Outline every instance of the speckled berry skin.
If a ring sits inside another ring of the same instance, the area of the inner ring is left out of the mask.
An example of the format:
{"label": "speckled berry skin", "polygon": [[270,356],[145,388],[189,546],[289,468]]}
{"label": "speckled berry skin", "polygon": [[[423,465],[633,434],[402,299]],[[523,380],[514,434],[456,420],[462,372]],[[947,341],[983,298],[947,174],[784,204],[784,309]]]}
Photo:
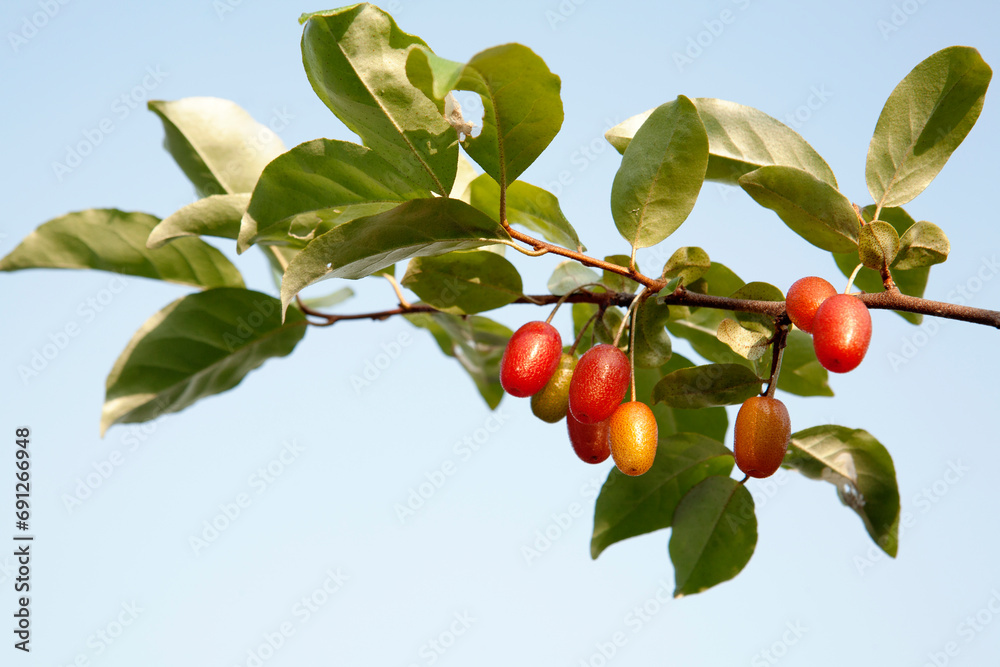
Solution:
{"label": "speckled berry skin", "polygon": [[746,474],[755,478],[769,477],[777,471],[783,461],[789,443],[791,430],[788,410],[780,400],[758,396],[746,400],[739,410],[734,427],[734,453],[737,466]]}
{"label": "speckled berry skin", "polygon": [[533,321],[525,324],[513,334],[506,347],[500,363],[500,382],[505,391],[514,397],[528,397],[538,392],[546,385],[558,366],[562,355],[562,342],[558,331],[548,323],[540,321]]}
{"label": "speckled berry skin", "polygon": [[593,424],[584,424],[575,419],[570,411],[566,415],[569,438],[574,451],[581,460],[590,464],[596,464],[604,461],[611,455],[609,419],[604,421]]}
{"label": "speckled berry skin", "polygon": [[822,278],[814,276],[800,278],[789,288],[786,297],[786,312],[793,323],[800,329],[808,333],[812,333],[816,313],[823,301],[837,294],[837,290],[829,282]]}
{"label": "speckled berry skin", "polygon": [[591,424],[604,421],[609,418],[622,401],[631,379],[631,367],[627,356],[618,348],[609,344],[600,344],[588,350],[580,359],[571,380],[569,396],[569,409],[577,420],[585,424]]}
{"label": "speckled berry skin", "polygon": [[860,300],[850,295],[838,294],[824,301],[817,312],[813,325],[813,339],[816,356],[822,366],[831,372],[844,373],[851,371],[861,363],[868,349],[872,333],[872,322],[867,306]]}

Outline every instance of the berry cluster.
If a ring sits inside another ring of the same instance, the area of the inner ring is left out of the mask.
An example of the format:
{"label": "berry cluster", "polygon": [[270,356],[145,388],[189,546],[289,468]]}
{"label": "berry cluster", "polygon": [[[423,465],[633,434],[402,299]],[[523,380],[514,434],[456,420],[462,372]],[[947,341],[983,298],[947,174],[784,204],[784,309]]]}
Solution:
{"label": "berry cluster", "polygon": [[599,463],[612,456],[616,465],[623,473],[634,476],[643,474],[651,468],[655,455],[658,435],[655,417],[648,405],[634,400],[622,403],[632,379],[632,363],[618,347],[608,344],[595,345],[577,360],[573,354],[563,352],[561,338],[557,330],[547,322],[533,321],[522,326],[511,337],[500,363],[500,382],[506,392],[517,397],[530,397],[533,414],[552,424],[566,417],[570,442],[578,457],[588,463]]}
{"label": "berry cluster", "polygon": [[[872,329],[870,314],[862,301],[847,294],[841,294],[827,281],[819,277],[811,276],[797,280],[789,289],[786,298],[786,312],[792,323],[813,336],[814,350],[821,365],[829,371],[843,373],[851,371],[861,363],[869,346]],[[791,433],[789,413],[781,401],[769,396],[747,398],[739,410],[734,429],[734,454],[737,465],[747,476],[761,478],[774,474],[780,466],[787,451]]]}

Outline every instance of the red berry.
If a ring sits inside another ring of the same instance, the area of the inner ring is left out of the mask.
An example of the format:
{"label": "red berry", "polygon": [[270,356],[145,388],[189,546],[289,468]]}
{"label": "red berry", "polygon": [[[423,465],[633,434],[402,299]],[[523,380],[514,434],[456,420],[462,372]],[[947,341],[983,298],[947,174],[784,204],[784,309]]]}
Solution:
{"label": "red berry", "polygon": [[526,397],[535,394],[545,386],[558,366],[562,355],[562,344],[560,335],[556,329],[548,323],[540,321],[533,321],[525,324],[513,334],[506,347],[500,365],[500,382],[505,391],[515,397]]}
{"label": "red berry", "polygon": [[786,312],[793,323],[802,330],[808,333],[813,332],[815,314],[824,300],[837,294],[837,290],[827,281],[822,278],[812,276],[799,279],[788,289],[786,300]]}
{"label": "red berry", "polygon": [[569,403],[569,410],[577,420],[585,424],[592,424],[604,421],[609,418],[621,402],[629,385],[631,374],[631,367],[627,356],[618,348],[609,344],[599,344],[586,352],[579,361],[575,370],[570,384]]}
{"label": "red berry", "polygon": [[743,472],[751,477],[760,478],[767,477],[775,473],[783,461],[790,439],[790,420],[788,411],[780,400],[760,396],[747,399],[740,408],[734,425],[734,454],[737,465]]}
{"label": "red berry", "polygon": [[574,451],[583,462],[594,464],[601,463],[611,455],[610,443],[610,419],[593,424],[584,424],[577,420],[570,411],[566,413],[569,437]]}
{"label": "red berry", "polygon": [[860,364],[868,350],[873,326],[866,304],[851,295],[838,294],[825,300],[817,312],[813,325],[814,348],[817,358],[823,367],[832,372],[844,373],[852,370]]}

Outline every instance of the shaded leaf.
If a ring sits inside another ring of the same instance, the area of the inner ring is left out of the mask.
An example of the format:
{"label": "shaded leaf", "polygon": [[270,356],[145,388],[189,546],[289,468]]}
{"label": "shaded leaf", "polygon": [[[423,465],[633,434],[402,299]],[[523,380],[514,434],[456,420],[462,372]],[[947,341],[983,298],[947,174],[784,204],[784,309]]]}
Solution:
{"label": "shaded leaf", "polygon": [[[837,182],[831,169],[819,154],[796,132],[774,118],[754,108],[723,100],[711,98],[693,98],[693,102],[698,111],[707,133],[709,144],[709,158],[706,179],[736,185],[741,176],[760,167],[774,165],[795,167],[811,174],[818,179],[836,188]],[[652,112],[650,110],[626,120],[606,133],[605,137],[620,153],[624,153],[635,132]]]}
{"label": "shaded leaf", "polygon": [[699,433],[720,442],[724,441],[728,428],[728,416],[724,407],[717,407],[694,409],[673,408],[663,403],[653,403],[652,397],[655,384],[663,377],[673,371],[694,366],[692,362],[675,352],[666,364],[657,369],[647,369],[637,368],[635,372],[637,393],[637,399],[649,405],[657,421],[659,437],[664,438],[673,434],[686,432]]}
{"label": "shaded leaf", "polygon": [[285,273],[281,289],[283,308],[306,286],[327,278],[360,278],[407,258],[442,254],[456,250],[470,249],[509,237],[500,225],[463,201],[447,198],[412,200],[381,214],[355,220],[335,227],[313,241],[295,256]]}
{"label": "shaded leaf", "polygon": [[232,101],[209,97],[192,97],[173,101],[150,100],[147,104],[148,108],[160,117],[164,126],[166,147],[201,197],[220,194],[250,193],[266,164],[286,150],[281,140],[270,128],[254,120],[247,112]]}
{"label": "shaded leaf", "polygon": [[740,178],[739,184],[757,203],[776,212],[786,225],[813,245],[832,252],[848,252],[856,248],[859,229],[859,222],[850,201],[835,188],[804,171],[792,167],[770,166],[746,174]]}
{"label": "shaded leaf", "polygon": [[455,252],[433,257],[419,257],[411,260],[401,284],[413,291],[425,302],[441,310],[458,314],[469,314],[495,309],[511,303],[522,295],[522,280],[516,268],[505,258],[494,253],[473,251],[469,252]]}
{"label": "shaded leaf", "polygon": [[660,106],[645,120],[626,149],[612,185],[611,200],[612,215],[619,233],[635,248],[649,247],[665,239],[681,225],[691,212],[701,189],[708,163],[708,138],[695,106],[688,98],[680,96],[674,101]]}
{"label": "shaded leaf", "polygon": [[[767,283],[755,281],[742,286],[732,293],[730,297],[736,299],[767,301],[784,301],[784,295],[779,288]],[[760,333],[765,333],[769,336],[774,333],[774,317],[763,314],[736,311],[735,316],[737,321],[746,328]]]}
{"label": "shaded leaf", "polygon": [[11,271],[34,268],[94,269],[161,280],[200,287],[243,287],[243,280],[235,266],[217,249],[197,238],[182,238],[162,248],[150,249],[146,247],[146,240],[159,221],[156,217],[143,213],[122,211],[115,209],[90,209],[64,215],[42,224],[0,261],[0,271]]}
{"label": "shaded leaf", "polygon": [[744,366],[736,364],[709,364],[674,371],[662,378],[653,389],[653,402],[663,402],[672,407],[690,409],[738,404],[761,392],[762,382],[753,371]]}
{"label": "shaded leaf", "polygon": [[[515,181],[508,187],[506,201],[507,222],[512,225],[519,225],[539,234],[551,243],[583,252],[585,248],[581,243],[576,232],[564,215],[555,196],[542,188],[520,181]],[[470,185],[470,204],[499,221],[499,186],[493,178],[487,174],[481,174]]]}
{"label": "shaded leaf", "polygon": [[301,45],[305,70],[314,91],[332,112],[370,148],[397,168],[409,182],[444,196],[449,195],[456,176],[458,156],[458,135],[445,118],[441,108],[408,80],[406,69],[407,57],[417,48],[427,46],[420,38],[402,31],[388,14],[374,5],[363,3],[339,9],[303,15],[300,20],[304,27]]}
{"label": "shaded leaf", "polygon": [[669,543],[669,553],[675,569],[675,597],[697,593],[734,577],[744,568],[752,556],[757,540],[757,524],[752,496],[744,485],[726,476],[709,476],[693,487],[679,502],[674,513],[672,534]]}
{"label": "shaded leaf", "polygon": [[240,228],[240,223],[250,200],[250,193],[213,195],[198,200],[180,209],[163,220],[153,228],[146,241],[147,247],[153,249],[158,248],[177,238],[192,236],[210,236],[231,239],[236,239]]}
{"label": "shaded leaf", "polygon": [[430,189],[412,183],[390,163],[370,148],[347,142],[324,139],[317,139],[299,145],[274,159],[264,169],[255,188],[240,231],[237,249],[240,253],[257,241],[304,246],[315,235],[349,219],[336,219],[352,207],[362,212],[354,218],[382,212],[408,200],[431,196]]}
{"label": "shaded leaf", "polygon": [[693,486],[712,475],[729,476],[735,462],[731,452],[720,442],[696,433],[681,433],[660,439],[652,467],[643,475],[632,479],[613,467],[596,501],[594,527],[591,543],[591,556],[595,559],[610,545],[628,538],[670,527],[677,504]]}
{"label": "shaded leaf", "polygon": [[904,205],[923,191],[941,169],[972,128],[981,112],[986,92],[993,72],[976,50],[970,47],[954,46],[936,52],[917,65],[893,90],[882,109],[869,148],[866,166],[866,179],[869,191],[879,207]]}
{"label": "shaded leaf", "polygon": [[[631,279],[618,273],[606,270],[602,270],[602,276],[600,281],[609,291],[627,293],[633,293],[638,289],[639,284]],[[624,268],[629,268],[631,258],[627,255],[609,255],[604,257],[604,261],[611,263]],[[638,271],[638,265],[636,267]]]}
{"label": "shaded leaf", "polygon": [[113,424],[149,421],[161,415],[179,411],[201,399],[234,388],[249,373],[270,358],[287,356],[307,331],[304,316],[297,310],[290,311],[282,324],[280,304],[274,297],[245,289],[218,288],[182,297],[158,312],[141,326],[117,360],[108,377],[101,421],[101,435]]}
{"label": "shaded leaf", "polygon": [[828,385],[828,372],[817,360],[811,335],[799,330],[793,330],[788,332],[777,388],[792,394],[802,396],[831,396],[835,395]]}
{"label": "shaded leaf", "polygon": [[[661,277],[665,279],[680,278],[680,284],[689,285],[703,276],[711,267],[711,261],[707,253],[701,247],[681,247],[673,253],[664,266]],[[677,288],[675,286],[670,292]]]}
{"label": "shaded leaf", "polygon": [[883,221],[875,221],[867,224],[862,227],[859,234],[859,245],[858,252],[861,263],[872,270],[879,271],[888,266],[894,261],[900,246],[900,237],[892,225]]}
{"label": "shaded leaf", "polygon": [[793,433],[784,465],[797,470],[809,478],[826,481],[836,486],[839,499],[860,516],[869,534],[879,547],[889,555],[895,558],[898,547],[898,530],[900,503],[895,471],[892,459],[885,447],[866,431],[825,424]]}
{"label": "shaded leaf", "polygon": [[475,383],[480,393],[491,409],[495,409],[505,394],[499,380],[499,367],[503,352],[513,332],[499,323],[482,316],[462,317],[447,313],[415,313],[404,316],[415,326],[426,329],[433,335],[438,345],[445,354],[456,358]]}
{"label": "shaded leaf", "polygon": [[636,318],[635,331],[635,365],[640,368],[658,368],[669,361],[672,351],[671,340],[664,327],[670,316],[670,310],[668,306],[656,303],[654,298],[646,298],[636,309],[635,314]]}
{"label": "shaded leaf", "polygon": [[567,260],[559,263],[548,281],[547,288],[552,294],[561,295],[567,294],[577,288],[590,283],[597,283],[601,277],[594,271],[580,264],[574,260]]}
{"label": "shaded leaf", "polygon": [[[899,250],[892,268],[899,271],[917,269],[944,262],[950,251],[950,243],[943,231],[938,226],[926,221],[920,221],[909,227],[901,236],[899,240]],[[893,271],[894,277],[897,271]]]}

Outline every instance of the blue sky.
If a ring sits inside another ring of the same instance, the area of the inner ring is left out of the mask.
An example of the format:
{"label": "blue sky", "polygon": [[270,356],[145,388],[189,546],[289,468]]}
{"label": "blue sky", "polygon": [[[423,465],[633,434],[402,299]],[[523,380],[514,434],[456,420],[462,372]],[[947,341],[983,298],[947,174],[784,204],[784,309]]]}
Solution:
{"label": "blue sky", "polygon": [[[397,319],[310,330],[292,357],[270,362],[233,391],[143,426],[119,426],[97,436],[105,376],[133,332],[155,311],[188,290],[137,278],[116,284],[111,274],[37,270],[2,275],[4,433],[26,424],[33,430],[33,653],[0,647],[3,664],[56,665],[401,665],[702,665],[985,664],[1000,652],[1000,572],[991,476],[997,467],[995,331],[941,319],[917,328],[884,311],[875,313],[871,350],[856,372],[831,378],[835,399],[786,399],[795,430],[829,422],[870,430],[894,455],[906,526],[895,562],[878,554],[855,515],[838,503],[833,487],[788,472],[751,486],[760,519],[757,552],[738,578],[697,596],[674,601],[666,531],[618,543],[592,562],[588,547],[594,499],[611,463],[588,467],[573,457],[562,425],[535,421],[525,400],[506,399],[492,415],[456,363],[442,357],[430,337]],[[534,49],[561,78],[566,118],[561,133],[522,178],[558,193],[564,210],[594,255],[628,252],[611,221],[608,198],[619,156],[602,139],[607,127],[679,95],[723,98],[751,105],[791,124],[826,158],[851,200],[867,204],[863,163],[875,121],[889,91],[921,59],[950,44],[974,45],[993,66],[1000,62],[995,3],[934,1],[810,3],[749,0],[684,3],[578,1],[450,3],[395,0],[384,7],[441,55],[459,61],[493,45],[518,41]],[[144,100],[208,95],[232,99],[262,122],[281,121],[280,137],[288,148],[315,137],[353,138],[312,93],[301,66],[299,14],[327,6],[225,0],[146,5],[108,1],[16,0],[1,8],[6,214],[0,222],[0,250],[5,254],[38,224],[72,210],[110,206],[165,216],[196,198],[192,188],[162,147],[162,127]],[[987,201],[996,188],[1000,109],[990,92],[977,126],[931,186],[907,210],[947,231],[952,256],[932,273],[927,297],[1000,308],[1000,235]],[[679,246],[698,245],[742,276],[786,288],[804,274],[842,281],[828,254],[808,245],[739,191],[707,183],[692,216],[661,248],[640,252],[639,265],[654,267]],[[380,282],[366,281],[342,310],[352,312],[392,306],[392,293]],[[71,325],[78,330],[36,376],[23,379],[17,370]],[[540,292],[557,260],[514,257],[529,291]],[[235,260],[252,288],[275,292],[261,255],[251,252]],[[0,612],[14,613],[12,558],[0,556]],[[402,520],[395,509],[425,482],[435,486],[420,508]],[[515,306],[496,316],[512,328],[539,315],[530,306]],[[393,357],[368,387],[351,384],[381,353]],[[69,172],[55,168],[80,141],[94,146]],[[5,459],[4,509],[13,507],[13,445]]]}

